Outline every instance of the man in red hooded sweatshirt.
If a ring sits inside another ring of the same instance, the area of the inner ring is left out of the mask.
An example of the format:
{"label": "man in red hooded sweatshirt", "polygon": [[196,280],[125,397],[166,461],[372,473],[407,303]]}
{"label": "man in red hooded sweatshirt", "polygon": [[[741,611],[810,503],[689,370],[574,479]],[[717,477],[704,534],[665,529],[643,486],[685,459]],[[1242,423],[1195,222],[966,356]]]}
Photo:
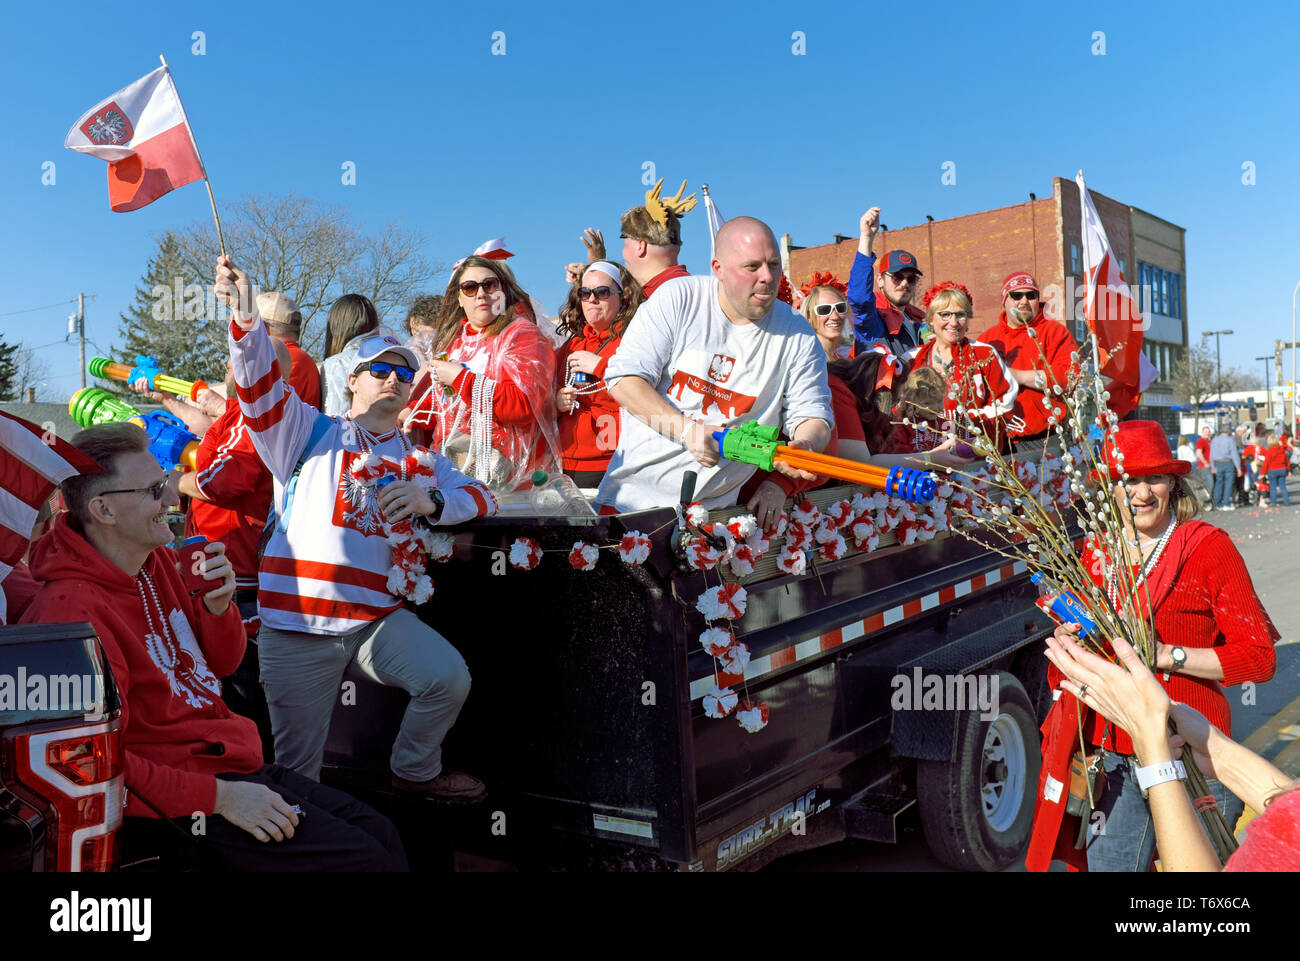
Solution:
{"label": "man in red hooded sweatshirt", "polygon": [[860,240],[850,272],[847,299],[854,317],[854,335],[859,348],[878,343],[886,345],[894,356],[904,358],[922,345],[921,332],[924,311],[911,303],[917,296],[922,275],[914,255],[904,250],[890,250],[879,264],[880,289],[874,290],[873,272],[876,262],[873,246],[880,219],[880,207],[871,207],[860,219]]}
{"label": "man in red hooded sweatshirt", "polygon": [[265,766],[255,723],[230,711],[221,697],[218,677],[231,673],[243,655],[246,637],[233,599],[235,575],[220,543],[209,544],[203,574],[213,587],[193,597],[182,577],[167,520],[168,507],[180,503],[173,484],[148,451],[148,436],[138,427],[123,423],[89,427],[72,439],[73,445],[104,468],[102,473],[70,477],[62,486],[69,513],[58,516],[52,531],[33,546],[32,573],[43,586],[23,615],[22,623],[90,623],[97,634],[121,697],[126,792],[126,836],[155,851],[182,836],[193,840],[172,848],[179,858],[235,870],[405,870],[406,858],[391,822],[356,800],[276,765]]}
{"label": "man in red hooded sweatshirt", "polygon": [[1010,374],[1020,386],[1011,415],[1012,423],[1024,422],[1010,434],[1018,451],[1023,451],[1026,444],[1047,439],[1050,430],[1049,416],[1062,416],[1065,410],[1063,403],[1052,400],[1054,387],[1060,385],[1062,392],[1069,388],[1077,345],[1066,327],[1061,323],[1044,317],[1038,284],[1030,273],[1018,270],[1007,277],[1002,287],[1003,308],[997,323],[979,336],[979,341],[993,346],[1002,357]]}

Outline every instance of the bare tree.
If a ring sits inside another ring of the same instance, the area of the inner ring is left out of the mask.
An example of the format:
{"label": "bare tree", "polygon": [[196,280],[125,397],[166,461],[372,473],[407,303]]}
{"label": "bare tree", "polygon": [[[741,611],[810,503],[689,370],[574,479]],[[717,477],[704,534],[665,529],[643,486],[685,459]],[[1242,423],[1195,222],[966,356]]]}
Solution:
{"label": "bare tree", "polygon": [[[227,252],[261,290],[281,290],[297,301],[303,316],[301,343],[305,349],[318,355],[323,344],[328,306],[345,292],[360,292],[369,297],[389,326],[399,327],[412,297],[447,268],[424,257],[425,235],[390,223],[371,235],[356,226],[345,208],[290,194],[284,196],[254,195],[222,208]],[[184,274],[211,278],[219,248],[211,219],[197,221],[178,235]]]}
{"label": "bare tree", "polygon": [[1206,347],[1189,346],[1174,366],[1168,381],[1178,399],[1184,401],[1193,409],[1198,433],[1201,408],[1206,402],[1216,397],[1221,391],[1233,389],[1226,384],[1227,377],[1232,371],[1225,372],[1223,377],[1218,376],[1215,354]]}
{"label": "bare tree", "polygon": [[39,402],[57,400],[59,396],[47,385],[51,375],[49,363],[37,354],[35,349],[24,344],[12,355],[15,367],[14,381],[17,397],[25,401],[28,388],[35,388],[35,400]]}

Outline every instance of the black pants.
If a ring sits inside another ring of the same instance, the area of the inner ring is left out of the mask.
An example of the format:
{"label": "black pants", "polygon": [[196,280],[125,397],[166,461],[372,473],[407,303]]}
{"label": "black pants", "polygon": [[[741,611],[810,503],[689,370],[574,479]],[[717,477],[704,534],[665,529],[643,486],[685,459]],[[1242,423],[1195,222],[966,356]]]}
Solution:
{"label": "black pants", "polygon": [[305,809],[291,839],[264,842],[218,815],[207,815],[201,834],[195,834],[195,821],[190,817],[174,818],[171,823],[148,818],[128,817],[124,825],[125,861],[146,853],[157,854],[179,866],[212,870],[255,872],[284,871],[406,871],[408,867],[402,843],[393,824],[383,815],[344,792],[320,784],[279,765],[267,765],[252,773],[217,775],[224,781],[250,781],[266,785],[289,802]]}

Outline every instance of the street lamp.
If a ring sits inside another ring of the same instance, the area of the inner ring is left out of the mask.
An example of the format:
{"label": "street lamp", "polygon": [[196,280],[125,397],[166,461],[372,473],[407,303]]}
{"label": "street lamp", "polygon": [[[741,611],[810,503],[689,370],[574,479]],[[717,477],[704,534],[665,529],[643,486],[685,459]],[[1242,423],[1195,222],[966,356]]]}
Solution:
{"label": "street lamp", "polygon": [[1221,374],[1220,335],[1233,335],[1233,330],[1215,330],[1201,333],[1203,338],[1210,336],[1215,336],[1216,342],[1216,380],[1218,391],[1218,410],[1216,420],[1216,425],[1223,414],[1222,382]]}
{"label": "street lamp", "polygon": [[1267,394],[1267,403],[1268,417],[1271,418],[1272,414],[1271,389],[1271,379],[1269,373],[1269,362],[1276,361],[1275,356],[1266,356],[1254,358],[1257,360],[1265,362],[1265,382]]}

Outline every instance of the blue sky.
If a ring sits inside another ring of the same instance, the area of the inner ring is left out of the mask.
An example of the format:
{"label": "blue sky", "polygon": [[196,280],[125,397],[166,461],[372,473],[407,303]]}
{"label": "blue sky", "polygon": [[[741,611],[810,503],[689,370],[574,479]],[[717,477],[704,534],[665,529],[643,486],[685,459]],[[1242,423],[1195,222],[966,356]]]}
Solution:
{"label": "blue sky", "polygon": [[[1235,329],[1223,342],[1224,363],[1260,373],[1275,338],[1290,339],[1291,291],[1300,278],[1295,11],[1284,4],[1214,5],[1199,2],[1150,10],[1133,3],[1088,3],[1067,10],[1026,4],[664,3],[626,5],[353,3],[153,4],[141,1],[135,18],[101,4],[19,5],[8,10],[0,50],[0,77],[11,94],[3,109],[0,275],[6,281],[0,335],[39,347],[54,373],[47,388],[60,399],[78,387],[75,348],[60,341],[77,291],[96,295],[87,307],[88,337],[109,348],[160,232],[210,214],[202,185],[186,186],[138,212],[115,214],[108,208],[104,164],[61,147],[68,128],[88,107],[156,67],[161,52],[172,68],[220,203],[254,192],[294,192],[345,205],[359,222],[372,228],[397,219],[428,234],[430,257],[450,262],[490,237],[505,234],[522,284],[554,310],[564,293],[561,265],[582,256],[581,228],[600,226],[618,256],[618,214],[641,200],[643,163],[650,161],[670,185],[708,183],[724,215],[755,214],[805,246],[854,232],[862,209],[880,203],[886,224],[901,226],[1022,201],[1082,167],[1092,188],[1187,227],[1189,330]],[[707,270],[708,240],[702,207],[685,218],[683,261],[695,272]],[[341,185],[341,163],[356,163],[356,186]],[[957,185],[941,184],[941,164],[956,163]],[[55,161],[56,184],[41,184],[43,162]],[[1105,32],[1105,56],[1092,55],[1094,31]],[[494,30],[505,34],[505,56],[492,55]],[[205,55],[192,54],[193,31],[204,31]],[[1241,183],[1245,162],[1255,164],[1255,186]],[[804,36],[805,54],[792,52],[796,30]]]}

